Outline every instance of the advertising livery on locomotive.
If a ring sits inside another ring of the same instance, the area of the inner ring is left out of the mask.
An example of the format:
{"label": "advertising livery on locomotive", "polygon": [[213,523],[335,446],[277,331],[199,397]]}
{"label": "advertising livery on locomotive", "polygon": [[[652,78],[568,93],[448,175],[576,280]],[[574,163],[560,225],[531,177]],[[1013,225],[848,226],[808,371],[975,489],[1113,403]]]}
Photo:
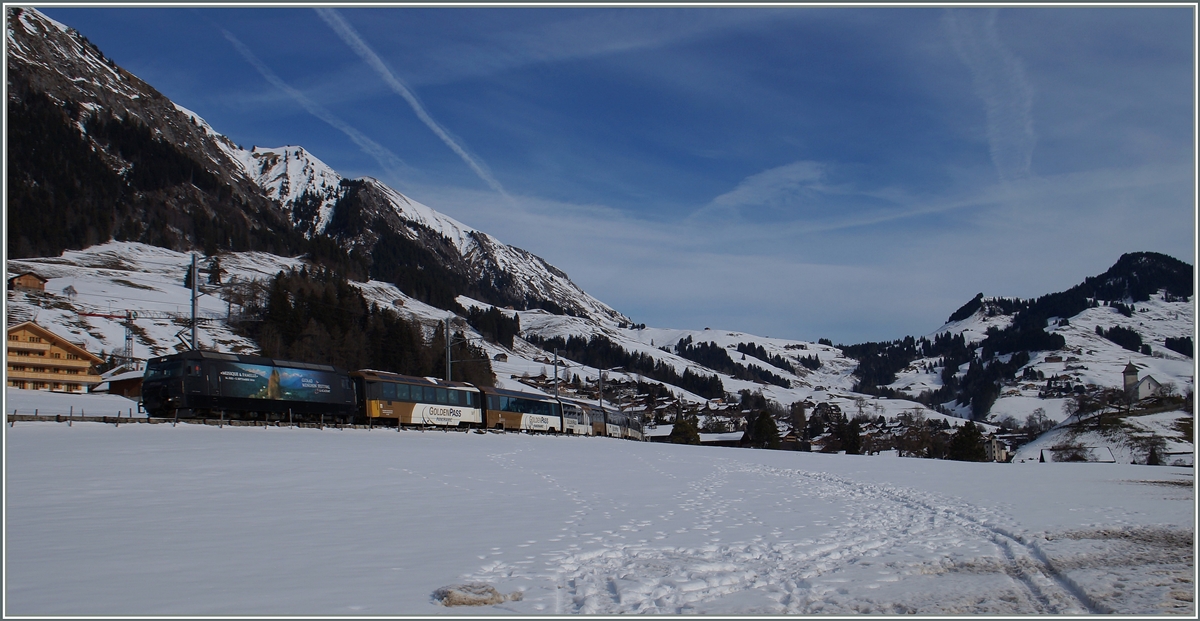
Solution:
{"label": "advertising livery on locomotive", "polygon": [[155,418],[220,418],[268,421],[286,414],[291,420],[404,427],[465,428],[607,436],[643,440],[642,426],[637,418],[582,402],[543,395],[366,369],[346,373],[329,366],[204,351],[191,351],[149,359],[143,382],[143,407]]}
{"label": "advertising livery on locomotive", "polygon": [[355,414],[356,398],[349,377],[332,366],[280,361],[264,357],[228,354],[205,351],[190,351],[149,359],[143,381],[143,406],[152,417],[204,417],[221,411],[231,415],[242,413],[266,416],[289,413],[303,420],[323,415],[348,422]]}

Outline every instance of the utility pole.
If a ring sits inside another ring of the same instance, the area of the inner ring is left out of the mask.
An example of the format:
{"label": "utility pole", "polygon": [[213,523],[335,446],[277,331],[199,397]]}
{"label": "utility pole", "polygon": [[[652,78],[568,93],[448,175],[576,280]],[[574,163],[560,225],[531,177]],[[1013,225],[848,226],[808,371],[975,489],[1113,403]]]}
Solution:
{"label": "utility pole", "polygon": [[554,396],[557,401],[559,394],[559,381],[558,368],[559,364],[558,353],[558,348],[556,347],[554,351],[555,356],[554,363]]}
{"label": "utility pole", "polygon": [[452,381],[451,354],[450,317],[448,316],[444,319],[445,331],[445,339],[446,381]]}
{"label": "utility pole", "polygon": [[197,256],[193,252],[191,266],[191,282],[192,286],[191,297],[191,350],[198,350],[197,331],[197,310],[198,288]]}

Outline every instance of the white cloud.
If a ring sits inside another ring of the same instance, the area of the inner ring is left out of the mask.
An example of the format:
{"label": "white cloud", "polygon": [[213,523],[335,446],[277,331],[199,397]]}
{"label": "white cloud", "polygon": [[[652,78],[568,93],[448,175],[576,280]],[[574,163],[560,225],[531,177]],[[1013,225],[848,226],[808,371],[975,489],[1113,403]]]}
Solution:
{"label": "white cloud", "polygon": [[811,196],[813,192],[823,191],[821,184],[825,168],[822,163],[811,161],[798,161],[751,175],[744,179],[733,190],[715,197],[710,203],[692,213],[690,220],[697,222],[705,220],[737,218],[749,211],[760,210],[767,208],[784,209],[801,206],[806,196]]}

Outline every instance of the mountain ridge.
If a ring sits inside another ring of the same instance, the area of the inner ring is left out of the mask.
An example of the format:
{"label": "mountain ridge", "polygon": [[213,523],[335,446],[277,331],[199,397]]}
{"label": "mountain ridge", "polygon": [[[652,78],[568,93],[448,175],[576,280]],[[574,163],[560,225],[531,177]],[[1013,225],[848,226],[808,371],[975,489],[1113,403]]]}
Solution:
{"label": "mountain ridge", "polygon": [[[376,256],[420,257],[444,266],[454,290],[435,292],[428,278],[406,283],[430,293],[426,300],[459,311],[452,299],[463,293],[504,306],[542,307],[632,324],[632,320],[582,291],[566,274],[530,252],[507,245],[407,197],[374,178],[346,179],[301,147],[244,150],[209,126],[200,116],[175,103],[111,61],[79,33],[31,9],[11,8],[7,13],[8,107],[15,124],[32,128],[12,153],[16,153],[10,211],[9,256],[19,258],[81,249],[110,239],[140,241],[180,250],[202,249],[206,252],[254,250],[307,255],[358,278],[393,275],[397,266],[376,263]],[[40,138],[49,132],[65,136],[56,159],[84,159],[89,176],[69,176],[80,167],[58,166],[23,155],[38,151]],[[74,201],[79,187],[96,186],[95,178],[103,179],[93,201]],[[77,222],[75,235],[56,234],[49,221]]]}

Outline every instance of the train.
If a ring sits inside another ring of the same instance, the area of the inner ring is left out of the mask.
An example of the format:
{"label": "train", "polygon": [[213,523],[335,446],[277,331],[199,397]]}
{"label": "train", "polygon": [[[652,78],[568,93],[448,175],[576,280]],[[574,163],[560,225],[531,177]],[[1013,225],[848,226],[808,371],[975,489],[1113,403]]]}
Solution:
{"label": "train", "polygon": [[368,369],[345,372],[328,365],[279,360],[267,357],[194,350],[149,359],[143,379],[141,407],[153,418],[217,418],[271,421],[314,422],[379,426],[470,429],[615,437],[640,441],[646,439],[640,418],[579,400]]}

